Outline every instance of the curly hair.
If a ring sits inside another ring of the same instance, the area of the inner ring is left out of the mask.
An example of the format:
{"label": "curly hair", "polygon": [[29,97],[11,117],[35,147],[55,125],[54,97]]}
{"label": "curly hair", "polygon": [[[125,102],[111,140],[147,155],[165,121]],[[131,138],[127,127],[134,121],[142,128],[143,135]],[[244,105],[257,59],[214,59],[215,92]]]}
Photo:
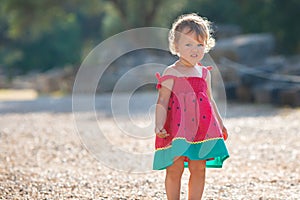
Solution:
{"label": "curly hair", "polygon": [[179,16],[172,25],[172,27],[170,31],[169,32],[169,48],[172,54],[177,55],[177,53],[175,45],[178,41],[180,37],[180,35],[185,28],[189,28],[190,29],[187,33],[194,32],[195,32],[197,36],[199,36],[202,38],[206,45],[205,52],[209,52],[209,50],[215,46],[215,40],[212,35],[213,32],[211,28],[211,22],[204,18],[194,13],[190,13],[192,14],[187,14]]}

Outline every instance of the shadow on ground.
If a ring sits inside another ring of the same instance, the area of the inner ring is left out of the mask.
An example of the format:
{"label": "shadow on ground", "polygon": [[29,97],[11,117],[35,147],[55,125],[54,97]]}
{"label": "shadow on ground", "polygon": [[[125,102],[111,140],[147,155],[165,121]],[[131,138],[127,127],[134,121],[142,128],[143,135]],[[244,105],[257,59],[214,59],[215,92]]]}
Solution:
{"label": "shadow on ground", "polygon": [[[112,94],[107,94],[97,95],[95,98],[95,102],[94,106],[97,113],[101,113],[110,118],[115,113],[122,115],[128,115],[129,112],[132,115],[145,115],[145,113],[153,113],[157,97],[157,93],[135,93],[133,94],[120,94],[116,95],[112,98]],[[34,113],[41,112],[64,113],[72,113],[72,95],[59,98],[47,97],[40,97],[33,100],[19,101],[0,101],[0,114],[19,113]],[[271,105],[255,104],[243,104],[228,102],[222,114],[226,118],[246,117],[269,116],[276,115],[280,108]],[[81,96],[79,101],[83,104],[90,103],[85,96]],[[80,110],[83,112],[88,112],[92,110]]]}

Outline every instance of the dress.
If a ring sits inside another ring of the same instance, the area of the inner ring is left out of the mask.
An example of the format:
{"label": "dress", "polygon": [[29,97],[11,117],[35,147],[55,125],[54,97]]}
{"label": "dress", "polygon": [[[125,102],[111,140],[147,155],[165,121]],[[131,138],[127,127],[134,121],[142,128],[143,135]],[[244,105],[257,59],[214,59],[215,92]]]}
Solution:
{"label": "dress", "polygon": [[153,164],[153,170],[161,170],[173,164],[174,158],[178,156],[185,156],[185,167],[188,167],[188,159],[193,160],[207,160],[206,167],[215,168],[221,168],[224,160],[228,158],[229,156],[222,134],[222,132],[208,97],[207,94],[207,84],[205,80],[209,69],[209,67],[202,67],[202,77],[179,77],[171,75],[160,76],[159,73],[155,73],[158,80],[157,88],[160,88],[162,82],[168,79],[173,79],[174,82],[168,105],[167,116],[164,127],[170,136],[163,138],[156,137],[155,144],[155,152]]}

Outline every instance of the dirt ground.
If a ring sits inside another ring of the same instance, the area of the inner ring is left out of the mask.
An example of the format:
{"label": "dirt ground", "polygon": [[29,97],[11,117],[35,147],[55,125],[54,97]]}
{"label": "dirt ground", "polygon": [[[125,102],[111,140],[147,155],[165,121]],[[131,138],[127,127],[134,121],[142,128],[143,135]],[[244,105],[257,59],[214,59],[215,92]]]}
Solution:
{"label": "dirt ground", "polygon": [[[88,144],[81,138],[89,135],[74,118],[71,107],[71,99],[67,98],[59,100],[47,99],[45,98],[29,102],[0,102],[0,199],[166,199],[164,188],[164,171],[154,171],[148,170],[138,173],[116,170],[116,165],[107,167],[106,163],[111,163],[98,159],[104,157],[95,155],[99,151],[103,150],[98,142]],[[225,121],[229,134],[229,138],[226,142],[231,157],[226,160],[222,169],[207,169],[207,176],[205,190],[203,199],[212,200],[247,200],[300,199],[300,130],[299,125],[300,109],[278,108],[267,105],[233,104],[227,104],[227,112]],[[125,118],[117,118],[117,126],[115,116],[98,104],[98,123],[107,137],[105,142],[115,146],[123,146],[132,156],[134,151],[153,152],[154,139],[153,134],[148,132],[148,139],[143,140],[137,137],[123,137],[116,134],[122,129],[134,132],[134,126],[129,126],[133,119],[137,123],[147,125],[150,119],[137,114],[129,120]],[[182,181],[181,199],[186,199],[189,174],[188,170],[185,170]],[[132,165],[132,160],[137,165],[143,165],[131,159],[128,163],[122,161],[122,155],[118,155],[107,158],[114,160],[110,162],[127,166]],[[144,94],[141,98],[151,100],[151,97]],[[107,98],[101,99],[97,103],[107,102]],[[109,154],[114,152],[107,150]]]}

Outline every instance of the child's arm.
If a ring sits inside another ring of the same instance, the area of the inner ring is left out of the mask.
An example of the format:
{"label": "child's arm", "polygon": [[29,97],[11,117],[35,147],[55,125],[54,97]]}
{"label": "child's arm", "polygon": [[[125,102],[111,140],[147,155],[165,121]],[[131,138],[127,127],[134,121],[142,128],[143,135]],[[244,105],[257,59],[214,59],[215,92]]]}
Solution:
{"label": "child's arm", "polygon": [[[168,105],[170,96],[174,81],[172,80],[174,79],[167,79],[161,83],[162,87],[159,90],[159,94],[156,106],[155,119],[155,132],[158,136],[159,137],[164,138],[168,136],[169,135],[164,128],[165,121],[166,121]],[[163,74],[167,74],[169,70],[165,70],[167,71]]]}
{"label": "child's arm", "polygon": [[227,139],[227,130],[223,123],[223,121],[220,114],[214,99],[212,93],[211,80],[211,76],[209,71],[208,70],[207,77],[207,84],[208,88],[207,93],[209,98],[215,114],[219,123],[221,129],[224,135],[224,139]]}

